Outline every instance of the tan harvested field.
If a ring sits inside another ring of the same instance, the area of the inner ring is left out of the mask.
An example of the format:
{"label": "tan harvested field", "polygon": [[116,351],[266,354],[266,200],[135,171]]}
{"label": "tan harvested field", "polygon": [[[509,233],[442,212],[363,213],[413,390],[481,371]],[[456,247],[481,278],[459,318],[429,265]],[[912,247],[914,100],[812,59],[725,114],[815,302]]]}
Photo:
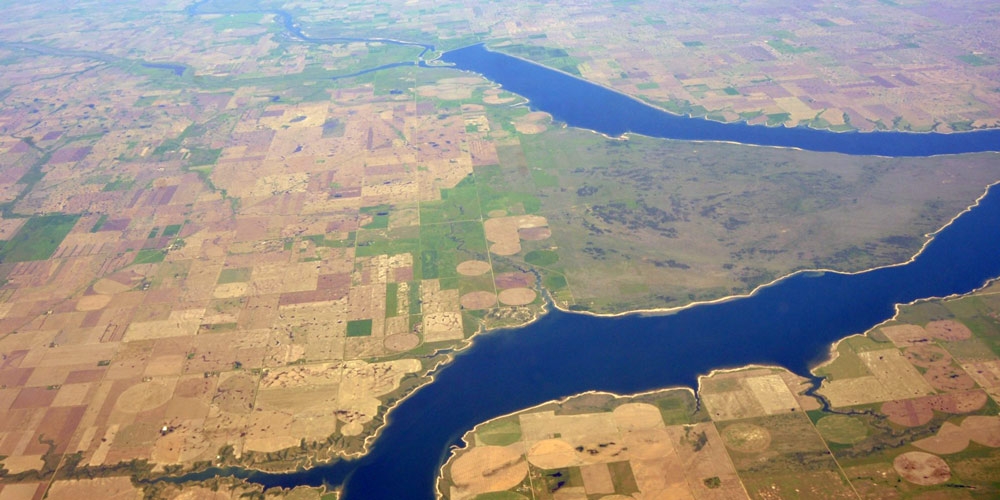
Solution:
{"label": "tan harvested field", "polygon": [[952,361],[951,355],[945,350],[939,346],[926,344],[922,345],[916,345],[908,348],[904,351],[904,355],[908,361],[915,366],[922,368],[928,368],[942,366],[947,367],[951,365]]}
{"label": "tan harvested field", "polygon": [[489,263],[482,261],[471,260],[469,261],[464,261],[458,264],[457,269],[458,273],[467,276],[478,276],[486,273],[490,271],[491,267]]}
{"label": "tan harvested field", "polygon": [[923,345],[930,339],[931,335],[922,327],[918,325],[906,324],[898,325],[883,327],[879,330],[898,347],[904,347],[912,345],[918,346]]}
{"label": "tan harvested field", "polygon": [[919,399],[915,400],[893,401],[884,403],[880,408],[880,413],[887,416],[891,421],[899,425],[910,427],[915,427],[923,425],[929,422],[933,417],[933,410],[930,401],[926,399]]}
{"label": "tan harvested field", "polygon": [[547,126],[551,121],[551,116],[546,113],[538,112],[531,112],[520,117],[513,122],[514,126],[518,133],[531,135],[543,132],[548,128]]}
{"label": "tan harvested field", "polygon": [[112,478],[103,478],[57,481],[53,482],[47,493],[47,498],[58,499],[99,498],[111,500],[137,500],[142,498],[142,491],[133,485],[127,477],[114,477]]}
{"label": "tan harvested field", "polygon": [[[634,492],[651,497],[736,498],[745,496],[735,471],[726,455],[723,439],[710,422],[691,425],[665,425],[660,410],[652,404],[621,398],[611,400],[613,409],[593,412],[559,414],[559,404],[555,411],[540,409],[530,410],[517,415],[520,440],[504,447],[479,445],[461,453],[448,466],[449,487],[445,492],[447,498],[467,498],[472,491],[466,486],[473,461],[469,457],[476,457],[476,471],[486,467],[482,455],[474,455],[476,449],[498,450],[488,452],[491,457],[504,450],[505,463],[520,464],[522,460],[544,471],[563,470],[578,471],[581,482],[560,489],[562,495],[600,495],[604,498],[614,498]],[[588,400],[601,406],[599,397],[582,396],[560,405],[565,411],[578,403],[586,407]],[[541,498],[541,487],[534,478],[531,498]],[[511,480],[508,490],[521,482]],[[510,429],[509,423],[497,429]]]}
{"label": "tan harvested field", "polygon": [[951,472],[949,467],[941,458],[929,453],[915,451],[901,454],[894,460],[893,464],[897,473],[909,482],[920,485],[933,485],[943,483],[951,478]]}
{"label": "tan harvested field", "polygon": [[448,340],[456,340],[464,338],[462,318],[461,314],[457,312],[438,312],[425,314],[423,318],[423,337],[426,342],[434,342]]}
{"label": "tan harvested field", "polygon": [[966,325],[953,320],[940,320],[928,323],[925,328],[930,336],[937,339],[945,341],[952,341],[965,340],[972,337],[972,333]]}
{"label": "tan harvested field", "polygon": [[507,490],[519,484],[528,475],[528,466],[520,452],[507,447],[491,446],[480,446],[470,451],[454,464],[452,472],[455,483],[452,498],[471,498],[483,493]]}
{"label": "tan harvested field", "polygon": [[715,421],[734,420],[788,412],[801,407],[786,382],[779,373],[764,369],[720,373],[702,381],[703,385],[701,396],[707,410]]}
{"label": "tan harvested field", "polygon": [[478,310],[491,308],[496,306],[497,302],[497,295],[491,292],[485,291],[476,291],[464,295],[460,297],[460,303],[465,309]]}
{"label": "tan harvested field", "polygon": [[529,304],[533,302],[537,296],[537,294],[534,290],[527,288],[510,288],[501,291],[498,296],[499,301],[504,304],[514,306],[520,306]]}
{"label": "tan harvested field", "polygon": [[926,368],[924,375],[925,380],[936,390],[949,392],[951,391],[966,390],[974,388],[976,384],[972,378],[968,375],[960,367],[943,365],[938,365]]}
{"label": "tan harvested field", "polygon": [[530,229],[539,229],[547,226],[548,222],[545,217],[530,215],[522,216],[503,216],[487,219],[484,223],[484,228],[487,240],[491,241],[490,251],[498,255],[508,256],[521,252],[520,236],[519,231]]}
{"label": "tan harvested field", "polygon": [[821,393],[828,398],[834,406],[849,406],[932,394],[934,390],[913,365],[909,363],[900,351],[895,349],[878,350],[857,354],[872,375],[863,377],[825,382]]}
{"label": "tan harvested field", "polygon": [[419,345],[420,339],[418,335],[407,333],[402,333],[393,335],[387,336],[384,342],[386,348],[391,351],[400,352],[409,350]]}

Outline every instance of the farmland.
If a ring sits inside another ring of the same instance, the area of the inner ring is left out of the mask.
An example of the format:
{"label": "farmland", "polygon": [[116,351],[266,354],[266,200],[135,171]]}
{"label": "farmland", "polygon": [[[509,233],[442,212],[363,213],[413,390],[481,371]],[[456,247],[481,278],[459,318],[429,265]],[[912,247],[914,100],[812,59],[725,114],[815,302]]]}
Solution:
{"label": "farmland", "polygon": [[466,448],[455,451],[439,478],[438,489],[445,498],[469,498],[506,491],[510,498],[557,498],[567,495],[664,495],[700,498],[878,498],[951,493],[958,487],[985,498],[996,495],[1000,485],[992,468],[1000,458],[1000,419],[997,406],[1000,356],[996,283],[970,295],[944,300],[925,301],[902,307],[896,318],[865,333],[845,339],[834,346],[834,358],[813,370],[824,378],[817,397],[805,394],[810,381],[779,368],[756,367],[714,372],[700,378],[697,396],[687,389],[662,390],[630,397],[591,392],[521,411],[479,425],[465,436]]}
{"label": "farmland", "polygon": [[[749,14],[747,22],[774,24],[759,41],[742,32],[708,36],[736,15],[715,5],[685,21],[645,16],[656,2],[631,2],[630,19],[615,17],[607,30],[591,30],[595,4],[557,13],[542,3],[329,5],[317,2],[247,6],[214,0],[189,13],[187,2],[125,2],[67,10],[31,3],[5,6],[0,40],[0,496],[134,494],[132,479],[225,466],[281,471],[364,454],[396,403],[430,380],[429,375],[486,330],[524,324],[551,307],[602,314],[675,307],[740,294],[801,268],[854,271],[906,261],[938,230],[1000,178],[996,153],[914,159],[860,157],[713,143],[686,143],[635,136],[613,139],[570,128],[481,77],[433,64],[417,66],[421,48],[388,39],[434,42],[437,52],[479,41],[628,93],[667,109],[716,119],[829,128],[955,131],[996,125],[996,93],[986,86],[998,60],[944,27],[911,41],[893,33],[866,42],[877,50],[848,55],[843,44],[881,29],[891,14],[924,15],[907,6],[873,5],[875,27],[825,5],[771,22],[769,10]],[[700,410],[691,392],[669,390],[638,396],[584,395],[484,425],[470,435],[478,460],[458,459],[441,484],[457,497],[499,489],[547,499],[557,489],[592,494],[686,491],[734,495],[815,484],[832,493],[941,488],[942,471],[991,493],[996,384],[993,298],[985,294],[906,308],[895,323],[837,345],[838,358],[821,369],[828,408],[803,395],[801,380],[781,370],[760,367],[704,377]],[[231,497],[260,493],[251,485],[219,479],[200,485],[145,484],[151,497],[227,489]],[[309,37],[378,35],[381,39],[308,42],[290,37],[271,8],[290,9]],[[660,466],[688,479],[674,483],[656,478]],[[707,77],[731,51],[730,71]],[[874,472],[909,481],[862,481]],[[288,495],[317,498],[319,489],[299,488]],[[920,58],[912,45],[944,47]],[[480,463],[495,464],[493,480],[484,480]],[[961,6],[977,24],[982,6]],[[664,60],[677,60],[689,73],[661,66]]]}

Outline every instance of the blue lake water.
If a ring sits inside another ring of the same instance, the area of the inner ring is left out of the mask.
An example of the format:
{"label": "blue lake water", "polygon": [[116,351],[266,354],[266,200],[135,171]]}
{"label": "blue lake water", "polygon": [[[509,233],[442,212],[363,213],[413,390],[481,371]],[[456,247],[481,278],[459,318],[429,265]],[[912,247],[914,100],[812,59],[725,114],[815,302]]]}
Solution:
{"label": "blue lake water", "polygon": [[1000,146],[1000,129],[952,134],[883,132],[860,133],[854,132],[837,133],[805,128],[768,127],[741,123],[724,123],[670,114],[627,96],[575,77],[524,60],[486,49],[482,44],[443,53],[441,60],[454,64],[457,68],[474,72],[502,85],[504,89],[528,98],[531,107],[552,114],[555,118],[572,126],[593,130],[616,137],[628,132],[663,138],[705,141],[724,141],[767,146],[792,147],[806,150],[857,155],[906,156],[925,156],[999,150]]}
{"label": "blue lake water", "polygon": [[[343,485],[345,499],[434,499],[434,481],[450,447],[477,423],[543,402],[593,389],[629,393],[671,386],[695,386],[697,376],[713,369],[759,363],[781,365],[805,376],[813,363],[825,357],[831,343],[892,317],[895,305],[920,298],[969,292],[1000,273],[1000,189],[992,189],[979,205],[947,227],[912,263],[851,275],[832,273],[801,273],[764,288],[751,297],[694,307],[670,315],[605,318],[553,311],[526,327],[483,334],[439,372],[434,382],[423,387],[399,404],[368,455],[358,460],[342,461],[287,474],[269,474],[237,469],[213,469],[184,477],[191,480],[229,474],[268,486]],[[616,136],[629,132],[675,139],[725,141],[854,154],[916,156],[1000,150],[1000,130],[957,134],[847,133],[728,124],[671,115],[604,88],[531,63],[473,46],[446,53],[443,59],[464,70],[475,71],[530,99],[532,107],[548,112],[568,124]],[[346,38],[308,38],[289,14],[276,10],[290,35],[308,43],[342,43]]]}

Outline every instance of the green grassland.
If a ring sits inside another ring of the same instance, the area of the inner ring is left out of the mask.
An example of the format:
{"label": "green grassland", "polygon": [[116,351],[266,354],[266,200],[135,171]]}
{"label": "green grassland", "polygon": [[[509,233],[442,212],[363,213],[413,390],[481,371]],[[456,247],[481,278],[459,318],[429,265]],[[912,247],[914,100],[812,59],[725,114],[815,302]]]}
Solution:
{"label": "green grassland", "polygon": [[[824,268],[852,271],[908,260],[921,246],[924,234],[934,231],[973,201],[994,178],[989,166],[996,155],[966,155],[963,165],[941,165],[941,160],[868,158],[718,144],[693,144],[635,136],[625,140],[611,140],[573,129],[552,129],[537,135],[518,135],[518,144],[497,146],[499,165],[475,168],[481,213],[499,209],[514,213],[536,213],[548,218],[553,235],[549,240],[522,243],[525,253],[510,257],[560,275],[572,300],[563,306],[607,312],[647,307],[668,307],[745,292],[797,269]],[[947,193],[933,192],[933,168],[968,168],[969,176]],[[489,119],[495,130],[510,118],[509,110]],[[880,221],[876,226],[854,231],[856,220]],[[894,206],[886,212],[889,199]]]}
{"label": "green grassland", "polygon": [[7,263],[42,260],[48,259],[55,251],[66,236],[73,228],[79,219],[78,215],[55,214],[51,215],[37,216],[30,218],[10,240],[0,242],[0,263]]}
{"label": "green grassland", "polygon": [[132,263],[133,265],[156,263],[162,262],[165,258],[165,252],[161,250],[151,249],[141,249],[136,255]]}
{"label": "green grassland", "polygon": [[474,220],[480,220],[482,215],[475,176],[468,176],[453,188],[441,190],[441,200],[421,203],[420,208],[420,220],[421,224],[439,223],[449,221]]}
{"label": "green grassland", "polygon": [[577,76],[581,76],[578,66],[580,61],[571,56],[563,49],[546,47],[535,45],[513,44],[494,47],[494,49],[516,56],[531,60],[549,67]]}

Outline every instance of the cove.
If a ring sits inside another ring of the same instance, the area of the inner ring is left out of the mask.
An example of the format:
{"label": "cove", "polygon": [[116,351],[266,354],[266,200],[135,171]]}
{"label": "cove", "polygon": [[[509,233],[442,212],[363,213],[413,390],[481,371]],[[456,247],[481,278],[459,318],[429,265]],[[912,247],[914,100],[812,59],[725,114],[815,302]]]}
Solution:
{"label": "cove", "polygon": [[434,481],[450,447],[459,444],[461,436],[478,423],[543,402],[595,389],[626,394],[674,386],[696,387],[697,376],[715,369],[758,363],[782,366],[807,377],[809,367],[826,356],[832,342],[862,331],[893,316],[895,305],[923,298],[970,292],[1000,272],[1000,187],[993,186],[977,205],[950,224],[910,263],[853,274],[830,272],[801,272],[757,290],[753,295],[714,304],[699,305],[665,315],[634,314],[611,318],[552,311],[524,328],[495,331],[477,336],[473,344],[438,371],[434,381],[417,390],[394,409],[369,454],[355,461],[341,461],[281,475],[237,469],[211,469],[172,480],[193,480],[231,474],[267,486],[344,485],[344,499],[434,498]]}
{"label": "cove", "polygon": [[719,141],[764,146],[786,147],[823,152],[833,152],[853,155],[906,156],[927,156],[1000,150],[1000,129],[946,134],[934,133],[880,132],[848,132],[838,133],[802,127],[791,128],[716,122],[706,119],[671,114],[623,94],[555,70],[515,57],[489,50],[482,43],[444,53],[440,60],[453,64],[455,68],[477,73],[500,85],[506,90],[527,98],[532,109],[546,112],[570,126],[592,130],[614,137],[629,133],[636,133],[652,137],[699,141]]}

